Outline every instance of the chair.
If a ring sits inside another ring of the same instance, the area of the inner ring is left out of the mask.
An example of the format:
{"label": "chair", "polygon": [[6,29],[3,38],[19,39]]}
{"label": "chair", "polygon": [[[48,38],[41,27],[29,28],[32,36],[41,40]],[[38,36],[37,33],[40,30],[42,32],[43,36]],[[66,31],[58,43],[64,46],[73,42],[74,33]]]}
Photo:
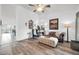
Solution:
{"label": "chair", "polygon": [[58,42],[62,42],[63,43],[64,42],[64,38],[65,34],[63,31],[62,34],[61,32],[58,38]]}

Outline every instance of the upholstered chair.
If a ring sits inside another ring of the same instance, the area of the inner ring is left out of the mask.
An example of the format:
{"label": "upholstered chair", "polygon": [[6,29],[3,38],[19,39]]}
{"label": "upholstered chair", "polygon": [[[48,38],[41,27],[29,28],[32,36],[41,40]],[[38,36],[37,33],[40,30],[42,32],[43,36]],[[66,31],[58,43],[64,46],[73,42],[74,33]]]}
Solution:
{"label": "upholstered chair", "polygon": [[65,34],[63,31],[62,34],[61,32],[58,38],[58,41],[63,43],[64,42],[64,38]]}

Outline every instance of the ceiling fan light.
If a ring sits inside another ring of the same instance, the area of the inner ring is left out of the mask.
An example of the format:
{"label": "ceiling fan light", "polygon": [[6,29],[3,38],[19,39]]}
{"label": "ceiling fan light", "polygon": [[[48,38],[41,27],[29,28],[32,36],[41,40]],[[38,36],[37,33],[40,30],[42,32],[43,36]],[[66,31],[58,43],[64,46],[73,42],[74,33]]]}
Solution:
{"label": "ceiling fan light", "polygon": [[29,6],[33,6],[34,9],[33,12],[37,12],[35,11],[40,12],[44,12],[46,9],[52,7],[49,5],[42,4],[38,4],[32,5],[34,4],[29,4]]}
{"label": "ceiling fan light", "polygon": [[43,12],[43,8],[39,7],[38,9],[37,7],[37,11],[41,12],[42,10]]}

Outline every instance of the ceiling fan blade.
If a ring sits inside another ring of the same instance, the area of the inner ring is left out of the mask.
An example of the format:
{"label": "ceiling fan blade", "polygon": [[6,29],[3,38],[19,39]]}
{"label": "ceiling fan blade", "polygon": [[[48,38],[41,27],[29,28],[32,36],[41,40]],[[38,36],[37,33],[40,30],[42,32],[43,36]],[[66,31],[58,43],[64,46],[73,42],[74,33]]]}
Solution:
{"label": "ceiling fan blade", "polygon": [[44,13],[44,10],[41,12]]}
{"label": "ceiling fan blade", "polygon": [[27,4],[30,6],[35,6],[32,4]]}
{"label": "ceiling fan blade", "polygon": [[45,6],[50,8],[52,6],[49,5],[47,5]]}
{"label": "ceiling fan blade", "polygon": [[36,10],[33,10],[33,12],[36,12]]}

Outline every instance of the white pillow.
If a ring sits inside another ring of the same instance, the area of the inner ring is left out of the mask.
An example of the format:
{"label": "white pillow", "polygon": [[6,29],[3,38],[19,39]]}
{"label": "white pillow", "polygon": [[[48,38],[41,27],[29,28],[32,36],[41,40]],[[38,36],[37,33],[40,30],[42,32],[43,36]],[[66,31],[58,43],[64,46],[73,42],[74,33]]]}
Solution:
{"label": "white pillow", "polygon": [[48,38],[51,40],[57,39],[58,38],[52,37]]}
{"label": "white pillow", "polygon": [[51,40],[52,40],[55,38],[53,37],[48,38]]}

